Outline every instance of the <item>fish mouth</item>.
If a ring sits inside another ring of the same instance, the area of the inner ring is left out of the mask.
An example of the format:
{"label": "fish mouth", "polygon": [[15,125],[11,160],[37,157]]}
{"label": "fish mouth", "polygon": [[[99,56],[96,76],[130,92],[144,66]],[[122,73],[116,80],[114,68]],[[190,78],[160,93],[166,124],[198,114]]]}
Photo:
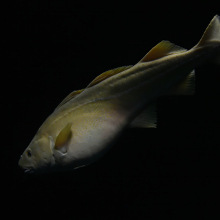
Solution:
{"label": "fish mouth", "polygon": [[22,168],[24,169],[24,173],[33,173],[34,172],[33,168],[29,167],[30,168]]}
{"label": "fish mouth", "polygon": [[18,164],[20,168],[24,170],[24,173],[33,173],[34,172],[34,168],[26,163],[22,156],[21,156],[19,161]]}
{"label": "fish mouth", "polygon": [[31,167],[21,167],[24,171],[24,173],[33,173],[34,171],[35,170]]}

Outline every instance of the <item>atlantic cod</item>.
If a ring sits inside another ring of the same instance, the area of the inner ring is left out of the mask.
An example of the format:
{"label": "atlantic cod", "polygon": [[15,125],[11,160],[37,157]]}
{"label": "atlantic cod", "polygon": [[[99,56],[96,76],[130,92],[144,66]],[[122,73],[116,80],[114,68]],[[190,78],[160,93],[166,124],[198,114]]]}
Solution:
{"label": "atlantic cod", "polygon": [[45,121],[39,129],[33,139],[23,153],[19,161],[19,166],[29,173],[36,172],[44,172],[68,170],[84,166],[92,163],[102,156],[112,146],[115,141],[124,130],[129,127],[156,127],[156,114],[155,103],[158,98],[165,95],[190,95],[194,93],[194,68],[206,61],[213,61],[220,64],[220,18],[217,14],[209,24],[198,44],[189,50],[182,48],[167,41],[162,41],[154,47],[134,66],[125,66],[106,71],[97,77],[84,89],[72,92],[63,100],[49,117]]}

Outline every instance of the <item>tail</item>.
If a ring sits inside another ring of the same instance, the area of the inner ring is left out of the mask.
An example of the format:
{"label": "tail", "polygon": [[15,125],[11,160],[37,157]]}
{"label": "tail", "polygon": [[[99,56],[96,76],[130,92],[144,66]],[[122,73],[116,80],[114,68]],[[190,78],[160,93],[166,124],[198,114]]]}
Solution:
{"label": "tail", "polygon": [[199,42],[196,46],[197,47],[201,47],[208,44],[213,44],[217,51],[216,51],[215,55],[214,62],[220,65],[220,16],[218,15],[216,15],[211,21],[210,23],[206,29],[202,37]]}

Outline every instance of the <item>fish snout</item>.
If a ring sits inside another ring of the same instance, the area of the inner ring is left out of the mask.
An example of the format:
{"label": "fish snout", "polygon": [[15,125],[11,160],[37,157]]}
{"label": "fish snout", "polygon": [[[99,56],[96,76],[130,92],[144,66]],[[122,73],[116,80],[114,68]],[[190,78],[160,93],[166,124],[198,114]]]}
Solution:
{"label": "fish snout", "polygon": [[29,166],[26,161],[24,157],[21,155],[19,161],[18,162],[18,166],[22,169],[23,169],[25,173],[27,172],[31,172],[33,169],[33,167]]}

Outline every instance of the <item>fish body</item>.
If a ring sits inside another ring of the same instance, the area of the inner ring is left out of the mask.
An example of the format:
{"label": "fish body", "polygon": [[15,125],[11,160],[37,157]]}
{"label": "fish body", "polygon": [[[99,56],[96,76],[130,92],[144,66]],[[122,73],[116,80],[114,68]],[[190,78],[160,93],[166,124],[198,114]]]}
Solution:
{"label": "fish body", "polygon": [[203,36],[197,45],[188,51],[167,41],[163,41],[150,50],[148,54],[134,66],[129,66],[117,68],[106,72],[99,76],[83,90],[75,91],[65,98],[61,103],[46,120],[39,129],[37,133],[19,160],[19,165],[27,171],[40,171],[67,170],[87,165],[95,161],[99,158],[108,150],[123,131],[128,127],[156,127],[156,117],[155,102],[158,97],[171,94],[182,94],[189,95],[193,94],[194,88],[194,68],[207,60],[217,59],[219,63],[220,51],[220,17],[216,15],[210,23]]}

